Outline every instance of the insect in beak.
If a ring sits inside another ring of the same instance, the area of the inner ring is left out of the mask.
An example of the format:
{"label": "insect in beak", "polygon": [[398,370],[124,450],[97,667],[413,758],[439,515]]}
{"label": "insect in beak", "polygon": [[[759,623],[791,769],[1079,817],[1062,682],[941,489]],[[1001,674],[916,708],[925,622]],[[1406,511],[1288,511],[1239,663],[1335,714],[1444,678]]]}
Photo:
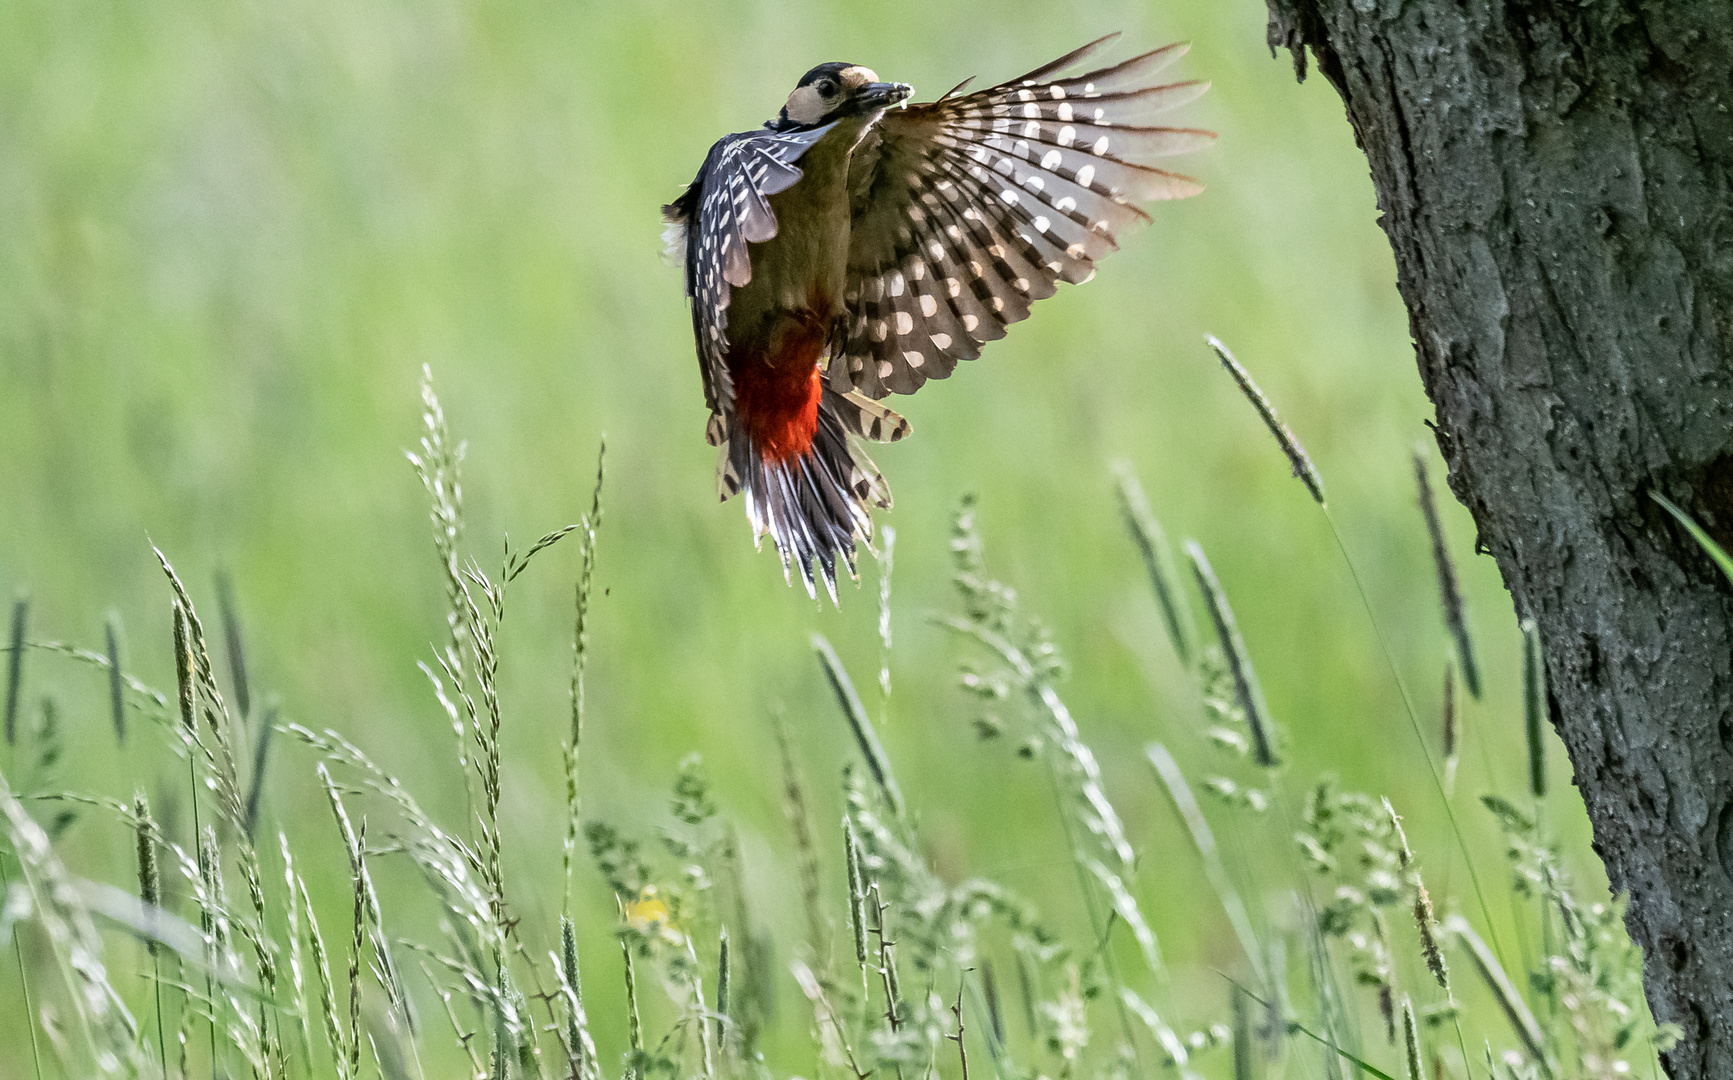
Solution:
{"label": "insect in beak", "polygon": [[912,93],[912,86],[906,83],[888,82],[875,82],[865,85],[857,94],[857,100],[864,109],[880,109],[893,107],[904,103]]}

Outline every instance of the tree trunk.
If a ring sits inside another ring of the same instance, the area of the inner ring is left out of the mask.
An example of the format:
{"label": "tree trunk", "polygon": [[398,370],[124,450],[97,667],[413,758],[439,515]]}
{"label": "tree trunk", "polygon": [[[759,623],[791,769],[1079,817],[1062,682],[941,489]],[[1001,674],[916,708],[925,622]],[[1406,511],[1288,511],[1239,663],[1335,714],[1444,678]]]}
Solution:
{"label": "tree trunk", "polygon": [[1679,1024],[1684,1037],[1663,1062],[1674,1080],[1733,1079],[1733,591],[1691,539],[1649,498],[1660,491],[1690,512],[1727,548],[1733,541],[1733,0],[1269,0],[1271,47],[1287,46],[1303,79],[1306,48],[1341,95],[1372,172],[1453,492],[1471,511],[1521,614],[1539,622],[1551,686],[1552,719],[1568,749],[1613,887],[1631,895],[1627,926],[1644,951],[1648,997],[1657,1020]]}

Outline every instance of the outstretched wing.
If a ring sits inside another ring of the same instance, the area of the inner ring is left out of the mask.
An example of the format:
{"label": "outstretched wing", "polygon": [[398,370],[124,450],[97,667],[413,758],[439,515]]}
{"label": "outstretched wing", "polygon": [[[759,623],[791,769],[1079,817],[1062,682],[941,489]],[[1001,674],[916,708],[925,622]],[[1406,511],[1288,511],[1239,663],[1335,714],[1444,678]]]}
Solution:
{"label": "outstretched wing", "polygon": [[1151,161],[1195,150],[1215,137],[1207,131],[1149,125],[1156,116],[1195,99],[1208,87],[1204,82],[1153,84],[1152,77],[1187,50],[1176,44],[1074,78],[1053,78],[1112,40],[1113,34],[1012,81],[963,96],[955,89],[937,101],[887,113],[855,151],[850,173],[852,228],[842,346],[830,369],[831,387],[876,397],[915,391],[928,379],[948,376],[958,360],[975,358],[984,343],[1004,336],[1006,326],[1027,317],[1031,302],[1054,294],[1057,281],[1083,282],[1093,275],[1095,262],[1117,249],[1117,236],[1150,220],[1135,202],[1191,196],[1202,189],[1193,179],[1155,167]]}
{"label": "outstretched wing", "polygon": [[777,221],[767,198],[788,189],[803,176],[795,161],[828,131],[831,125],[787,134],[764,130],[730,135],[714,144],[696,178],[681,197],[663,209],[669,228],[665,234],[671,249],[683,243],[688,294],[707,403],[712,413],[711,442],[720,441],[718,417],[732,404],[734,391],[725,360],[727,348],[727,311],[732,289],[745,286],[752,276],[747,244],[767,241],[777,234]]}

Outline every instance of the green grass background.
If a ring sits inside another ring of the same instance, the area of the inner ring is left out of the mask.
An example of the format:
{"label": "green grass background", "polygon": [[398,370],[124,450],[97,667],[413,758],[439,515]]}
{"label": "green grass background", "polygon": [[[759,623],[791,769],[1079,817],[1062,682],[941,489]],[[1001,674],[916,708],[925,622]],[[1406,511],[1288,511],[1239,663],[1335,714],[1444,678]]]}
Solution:
{"label": "green grass background", "polygon": [[[807,641],[827,633],[866,690],[879,663],[873,569],[834,612],[785,587],[773,553],[755,553],[738,504],[716,505],[702,398],[678,271],[660,261],[658,206],[681,190],[713,139],[771,116],[801,72],[823,59],[856,60],[933,96],[966,75],[1007,78],[1111,29],[1126,31],[1118,56],[1181,38],[1194,44],[1176,73],[1215,83],[1183,120],[1220,132],[1217,146],[1180,164],[1208,185],[1198,199],[1163,205],[1086,288],[1067,287],[951,379],[898,402],[915,435],[874,455],[896,491],[893,683],[884,738],[943,874],[992,873],[1055,909],[1076,905],[1044,783],[971,733],[972,704],[951,687],[958,648],[924,617],[948,604],[947,519],[960,492],[979,493],[990,563],[1052,627],[1074,668],[1065,692],[1145,859],[1138,892],[1171,959],[1190,970],[1232,961],[1233,947],[1139,750],[1196,722],[1113,497],[1109,462],[1130,460],[1170,534],[1202,541],[1231,596],[1300,780],[1326,768],[1399,803],[1427,865],[1460,892],[1460,874],[1378,643],[1325,522],[1201,340],[1219,334],[1252,370],[1317,461],[1379,622],[1430,727],[1447,650],[1408,458],[1428,416],[1367,171],[1333,91],[1269,55],[1257,0],[1144,3],[551,3],[11,0],[0,7],[0,590],[30,591],[33,634],[97,646],[110,609],[125,623],[128,668],[170,686],[168,592],[146,541],[169,553],[214,622],[214,573],[233,573],[257,692],[278,695],[285,718],[345,732],[456,822],[463,812],[446,727],[414,665],[440,636],[441,589],[421,492],[400,452],[418,437],[420,365],[431,364],[454,430],[466,440],[470,549],[495,566],[504,530],[522,545],[586,508],[599,435],[610,440],[584,779],[588,813],[650,829],[680,757],[699,750],[743,833],[763,919],[792,921],[798,909],[767,714],[786,706],[823,822],[839,807],[832,780],[850,748]],[[505,635],[507,863],[526,922],[545,935],[556,909],[574,542],[545,555],[514,588]],[[1467,748],[1464,791],[1484,789],[1483,754],[1508,791],[1521,784],[1520,644],[1507,598],[1435,465],[1486,671],[1488,703],[1467,713],[1487,746]],[[70,750],[52,778],[5,758],[15,787],[172,792],[178,776],[151,733],[116,751],[97,680],[33,654],[24,693],[60,697]],[[282,741],[266,796],[267,824],[292,830],[328,903],[346,911],[347,874],[306,753]],[[587,982],[614,986],[611,902],[587,865],[579,877]],[[125,884],[130,836],[90,814],[65,840],[77,868]],[[601,990],[590,1005],[609,1061],[622,1043],[620,996]],[[1193,1019],[1220,1015],[1226,987],[1204,971]],[[1568,787],[1556,801],[1573,845],[1587,848],[1580,809]],[[0,1025],[0,1062],[27,1054],[19,1025]],[[0,1015],[20,1016],[15,976],[0,976]],[[419,886],[399,872],[386,889],[413,906]],[[138,962],[125,950],[113,962],[125,984]],[[1482,875],[1503,880],[1489,840]]]}

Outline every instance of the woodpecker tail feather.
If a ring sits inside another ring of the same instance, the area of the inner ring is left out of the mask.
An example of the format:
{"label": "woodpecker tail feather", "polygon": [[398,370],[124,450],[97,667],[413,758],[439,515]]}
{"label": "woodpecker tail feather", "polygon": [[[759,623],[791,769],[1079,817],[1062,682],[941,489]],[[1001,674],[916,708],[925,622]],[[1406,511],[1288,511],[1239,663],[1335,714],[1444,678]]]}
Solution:
{"label": "woodpecker tail feather", "polygon": [[817,424],[810,445],[802,452],[782,458],[764,454],[743,427],[720,415],[712,418],[710,436],[722,448],[718,469],[718,493],[722,500],[744,491],[746,512],[757,544],[769,532],[781,559],[786,580],[792,581],[791,567],[798,566],[809,595],[816,598],[820,578],[833,603],[837,602],[836,569],[839,557],[851,578],[857,578],[855,559],[857,540],[870,546],[872,535],[871,508],[890,509],[892,502],[889,489],[875,465],[858,444],[857,437],[891,442],[909,432],[905,419],[858,394],[841,394],[825,389],[817,410]]}

